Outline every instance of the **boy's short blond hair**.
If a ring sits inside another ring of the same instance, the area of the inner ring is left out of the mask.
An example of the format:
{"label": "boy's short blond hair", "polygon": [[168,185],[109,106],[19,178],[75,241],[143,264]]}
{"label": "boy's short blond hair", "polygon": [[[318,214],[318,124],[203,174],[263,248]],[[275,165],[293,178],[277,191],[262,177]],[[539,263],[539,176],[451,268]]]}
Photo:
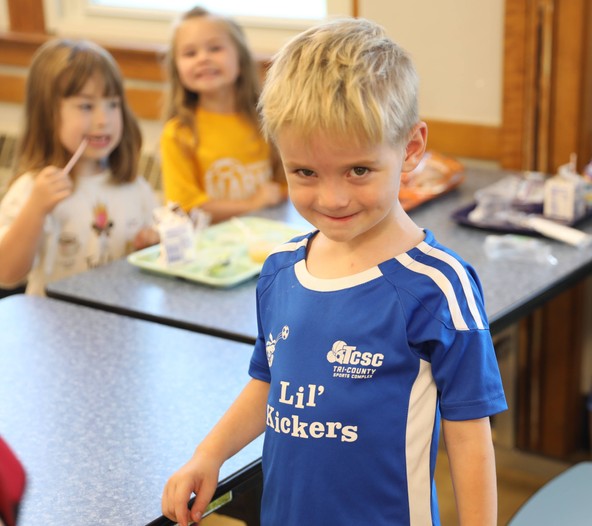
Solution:
{"label": "boy's short blond hair", "polygon": [[313,131],[322,131],[362,142],[399,144],[406,140],[419,119],[417,104],[418,78],[412,61],[407,52],[389,38],[381,26],[366,19],[336,19],[307,30],[287,43],[274,58],[272,66],[268,72],[259,104],[263,132],[267,139],[274,139],[283,126],[288,125],[304,135]]}

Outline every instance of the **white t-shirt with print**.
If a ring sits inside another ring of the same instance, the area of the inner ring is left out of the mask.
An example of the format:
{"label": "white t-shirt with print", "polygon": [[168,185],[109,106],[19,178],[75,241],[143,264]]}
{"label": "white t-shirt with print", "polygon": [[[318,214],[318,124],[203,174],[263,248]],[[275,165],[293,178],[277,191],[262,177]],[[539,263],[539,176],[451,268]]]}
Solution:
{"label": "white t-shirt with print", "polygon": [[[132,251],[134,237],[141,228],[152,224],[152,213],[157,204],[156,195],[144,178],[138,177],[134,182],[120,184],[112,182],[110,172],[106,171],[99,174],[77,178],[73,194],[60,202],[46,218],[42,238],[33,267],[28,275],[27,293],[44,295],[46,283],[90,269],[120,258]],[[0,205],[0,239],[2,238],[30,196],[34,182],[33,174],[23,174],[12,184]]]}

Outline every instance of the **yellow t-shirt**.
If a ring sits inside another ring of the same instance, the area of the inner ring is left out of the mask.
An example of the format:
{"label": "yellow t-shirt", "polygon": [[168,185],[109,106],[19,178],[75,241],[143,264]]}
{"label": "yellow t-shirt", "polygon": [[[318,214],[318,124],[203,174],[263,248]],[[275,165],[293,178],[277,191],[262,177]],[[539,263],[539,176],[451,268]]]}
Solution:
{"label": "yellow t-shirt", "polygon": [[186,127],[181,126],[177,118],[173,118],[165,124],[160,142],[163,185],[166,200],[178,203],[186,211],[211,199],[240,199],[250,197],[262,182],[272,180],[272,169],[269,147],[256,128],[240,114],[217,114],[198,108],[196,118],[199,140],[197,150],[193,146],[192,132]]}

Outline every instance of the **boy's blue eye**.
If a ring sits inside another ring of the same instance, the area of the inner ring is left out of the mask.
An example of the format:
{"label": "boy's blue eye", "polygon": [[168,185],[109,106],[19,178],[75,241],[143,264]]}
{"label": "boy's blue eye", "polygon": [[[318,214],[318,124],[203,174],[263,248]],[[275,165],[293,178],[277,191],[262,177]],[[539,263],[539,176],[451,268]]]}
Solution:
{"label": "boy's blue eye", "polygon": [[92,104],[88,103],[83,103],[79,105],[79,108],[83,110],[83,111],[87,111],[92,110],[93,107]]}
{"label": "boy's blue eye", "polygon": [[307,177],[309,177],[314,175],[314,171],[307,169],[299,169],[295,171],[298,174]]}

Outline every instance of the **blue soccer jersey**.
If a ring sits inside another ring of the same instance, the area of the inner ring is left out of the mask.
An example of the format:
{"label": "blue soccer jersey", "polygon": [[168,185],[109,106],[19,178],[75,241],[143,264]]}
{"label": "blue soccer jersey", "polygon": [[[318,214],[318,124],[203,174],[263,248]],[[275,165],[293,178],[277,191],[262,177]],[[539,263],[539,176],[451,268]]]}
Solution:
{"label": "blue soccer jersey", "polygon": [[250,365],[250,376],[270,383],[263,454],[264,493],[262,503],[262,525],[269,526],[360,524],[378,526],[439,524],[436,492],[433,479],[438,445],[440,416],[450,420],[476,419],[494,414],[507,408],[484,308],[480,283],[472,268],[451,251],[438,244],[429,230],[424,240],[410,251],[359,274],[338,279],[318,279],[308,273],[305,260],[307,244],[314,232],[281,246],[265,263],[257,288],[259,335]]}

